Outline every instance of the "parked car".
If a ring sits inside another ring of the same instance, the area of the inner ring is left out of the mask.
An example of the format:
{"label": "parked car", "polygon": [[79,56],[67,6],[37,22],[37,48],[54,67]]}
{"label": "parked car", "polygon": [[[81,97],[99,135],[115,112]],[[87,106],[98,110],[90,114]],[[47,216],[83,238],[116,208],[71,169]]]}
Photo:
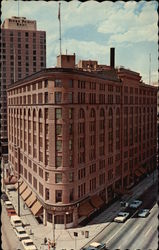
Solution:
{"label": "parked car", "polygon": [[23,246],[25,250],[37,250],[37,249],[32,240],[30,239],[25,239],[27,240],[23,240],[21,241]]}
{"label": "parked car", "polygon": [[129,217],[129,213],[127,212],[119,212],[115,218],[114,219],[115,222],[125,222],[128,217]]}
{"label": "parked car", "polygon": [[5,204],[4,202],[6,209],[14,209],[14,207],[11,201],[7,200],[9,201],[5,201]]}
{"label": "parked car", "polygon": [[104,243],[93,242],[87,247],[82,249],[85,250],[106,250],[106,244]]}
{"label": "parked car", "polygon": [[7,213],[9,217],[16,215],[17,215],[15,209],[7,209]]}
{"label": "parked car", "polygon": [[135,200],[131,202],[129,206],[131,208],[136,209],[141,206],[142,202],[143,201],[137,200]]}
{"label": "parked car", "polygon": [[23,240],[30,239],[29,235],[28,235],[23,227],[15,227],[15,229],[14,229],[16,234],[19,239],[19,240]]}
{"label": "parked car", "polygon": [[16,215],[12,216],[11,215],[10,221],[11,219],[11,223],[14,229],[16,227],[21,227],[22,225],[22,221],[20,217]]}
{"label": "parked car", "polygon": [[150,213],[149,209],[141,209],[138,213],[138,217],[145,217],[149,215]]}
{"label": "parked car", "polygon": [[1,199],[4,201],[2,202],[9,201],[9,199],[6,193],[4,192],[2,192],[1,197]]}

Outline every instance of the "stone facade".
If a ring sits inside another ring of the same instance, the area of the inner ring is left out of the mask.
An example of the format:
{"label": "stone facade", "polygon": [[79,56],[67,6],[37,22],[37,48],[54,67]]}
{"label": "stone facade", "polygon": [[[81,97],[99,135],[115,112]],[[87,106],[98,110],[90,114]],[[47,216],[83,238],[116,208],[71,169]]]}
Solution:
{"label": "stone facade", "polygon": [[106,67],[106,72],[88,72],[75,68],[52,68],[43,70],[8,87],[8,127],[9,149],[9,162],[17,175],[18,170],[15,144],[20,147],[20,169],[21,177],[35,194],[45,209],[43,218],[48,222],[52,222],[52,216],[54,216],[56,226],[72,227],[77,225],[85,217],[80,217],[79,212],[80,207],[92,197],[97,194],[107,205],[117,195],[115,190],[120,188],[125,189],[134,184],[139,176],[134,173],[142,167],[146,174],[154,170],[156,162],[156,123],[157,93],[156,88],[142,83],[140,74],[123,68],[114,69]]}

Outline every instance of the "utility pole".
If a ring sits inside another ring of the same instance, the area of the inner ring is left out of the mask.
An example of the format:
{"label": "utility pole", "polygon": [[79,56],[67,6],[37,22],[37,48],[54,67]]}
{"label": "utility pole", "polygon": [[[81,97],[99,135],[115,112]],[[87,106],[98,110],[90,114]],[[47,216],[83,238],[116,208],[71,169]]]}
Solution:
{"label": "utility pole", "polygon": [[18,216],[20,216],[20,189],[19,191],[20,187],[20,147],[15,148],[17,149],[17,157],[18,165],[17,163],[18,167]]}
{"label": "utility pole", "polygon": [[53,234],[53,250],[57,249],[55,247],[55,223],[54,212],[52,218]]}

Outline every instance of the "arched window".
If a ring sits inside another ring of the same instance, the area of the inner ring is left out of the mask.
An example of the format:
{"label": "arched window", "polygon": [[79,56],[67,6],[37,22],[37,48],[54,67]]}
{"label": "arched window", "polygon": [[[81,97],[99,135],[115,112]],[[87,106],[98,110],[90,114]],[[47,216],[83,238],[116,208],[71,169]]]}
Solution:
{"label": "arched window", "polygon": [[29,108],[28,111],[28,120],[31,116],[31,112]]}
{"label": "arched window", "polygon": [[36,110],[34,108],[33,113],[33,119],[37,118],[36,117]]}
{"label": "arched window", "polygon": [[91,118],[95,118],[95,110],[92,108],[90,112],[90,116]]}
{"label": "arched window", "polygon": [[81,118],[85,118],[85,114],[83,109],[80,109],[79,112],[79,116],[77,117]]}
{"label": "arched window", "polygon": [[42,111],[40,108],[39,113],[39,118],[43,118]]}
{"label": "arched window", "polygon": [[113,116],[113,111],[111,107],[109,110],[109,114],[108,112],[109,116]]}
{"label": "arched window", "polygon": [[100,117],[104,117],[105,113],[104,109],[102,108],[101,107],[100,113]]}

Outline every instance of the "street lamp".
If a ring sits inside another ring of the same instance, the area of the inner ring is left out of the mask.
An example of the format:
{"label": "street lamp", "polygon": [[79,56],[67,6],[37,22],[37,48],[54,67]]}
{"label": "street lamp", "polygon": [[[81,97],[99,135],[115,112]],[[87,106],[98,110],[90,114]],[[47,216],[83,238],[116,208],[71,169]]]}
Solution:
{"label": "street lamp", "polygon": [[66,215],[65,218],[65,228],[66,230],[67,219],[67,215],[69,215],[69,212],[66,212],[65,215]]}
{"label": "street lamp", "polygon": [[17,160],[18,174],[18,216],[20,216],[20,189],[19,191],[20,187],[20,147],[15,145],[15,149],[17,150]]}
{"label": "street lamp", "polygon": [[53,233],[53,250],[55,250],[55,217],[53,212],[52,219]]}

